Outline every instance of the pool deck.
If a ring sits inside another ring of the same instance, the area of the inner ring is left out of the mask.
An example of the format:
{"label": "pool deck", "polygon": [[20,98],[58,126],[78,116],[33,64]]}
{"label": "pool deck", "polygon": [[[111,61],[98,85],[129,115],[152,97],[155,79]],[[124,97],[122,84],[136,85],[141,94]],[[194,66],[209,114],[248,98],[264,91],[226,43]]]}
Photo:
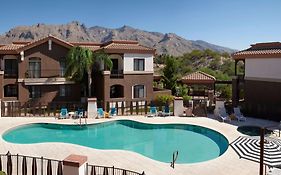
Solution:
{"label": "pool deck", "polygon": [[[9,151],[13,154],[22,154],[34,156],[42,156],[55,159],[63,159],[72,154],[88,155],[88,162],[91,164],[119,167],[140,172],[145,171],[146,175],[184,175],[188,174],[197,175],[210,175],[208,174],[223,175],[228,174],[255,175],[259,173],[259,164],[244,159],[240,159],[234,150],[230,146],[223,155],[215,159],[199,163],[187,164],[176,164],[173,170],[168,163],[164,163],[157,161],[151,159],[134,152],[119,150],[99,150],[72,144],[62,143],[50,143],[28,144],[15,144],[6,142],[0,137],[0,153],[5,153]],[[278,125],[278,123],[274,122],[250,118],[247,118],[247,122],[241,122],[233,121],[229,124],[220,122],[212,118],[196,117],[159,117],[149,118],[142,116],[119,116],[111,119],[87,119],[87,124],[122,119],[128,119],[146,123],[152,123],[156,124],[167,123],[174,123],[193,124],[206,127],[217,131],[225,135],[229,142],[230,143],[236,139],[241,134],[236,130],[239,125],[254,125],[263,126]],[[27,118],[12,118],[6,117],[4,118],[0,118],[0,133],[1,135],[7,130],[11,128],[22,124],[43,122],[67,124],[77,124],[78,120],[69,119],[59,120],[52,118],[41,117]]]}

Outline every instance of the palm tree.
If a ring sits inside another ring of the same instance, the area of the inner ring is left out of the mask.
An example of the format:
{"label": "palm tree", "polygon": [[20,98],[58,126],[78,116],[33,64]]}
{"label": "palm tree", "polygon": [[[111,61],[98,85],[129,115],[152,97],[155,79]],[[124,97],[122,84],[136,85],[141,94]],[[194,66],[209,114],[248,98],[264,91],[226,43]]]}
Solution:
{"label": "palm tree", "polygon": [[96,52],[91,51],[90,49],[77,46],[78,47],[75,47],[71,48],[68,54],[66,64],[66,68],[65,77],[71,78],[69,79],[76,82],[82,82],[84,78],[86,72],[88,75],[88,96],[91,97],[92,76],[92,71],[94,63],[98,61],[101,63],[105,63],[103,64],[110,69],[112,68],[112,62],[110,58],[105,52],[101,50]]}

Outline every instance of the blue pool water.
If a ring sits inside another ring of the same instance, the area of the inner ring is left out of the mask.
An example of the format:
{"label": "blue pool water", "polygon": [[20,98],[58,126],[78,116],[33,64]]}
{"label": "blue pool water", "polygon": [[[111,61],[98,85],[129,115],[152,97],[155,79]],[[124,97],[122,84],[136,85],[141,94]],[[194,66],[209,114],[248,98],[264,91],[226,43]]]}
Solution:
{"label": "blue pool water", "polygon": [[163,162],[171,162],[172,158],[172,153],[177,149],[179,153],[177,163],[190,163],[206,161],[217,157],[223,154],[228,149],[228,140],[221,134],[213,130],[195,125],[179,124],[146,124],[128,120],[117,120],[119,121],[114,121],[84,126],[72,125],[50,124],[45,123],[31,124],[21,126],[8,131],[2,136],[4,140],[14,143],[26,144],[48,142],[59,142],[70,143],[89,147],[97,149],[104,149],[127,150],[136,152],[155,160]]}

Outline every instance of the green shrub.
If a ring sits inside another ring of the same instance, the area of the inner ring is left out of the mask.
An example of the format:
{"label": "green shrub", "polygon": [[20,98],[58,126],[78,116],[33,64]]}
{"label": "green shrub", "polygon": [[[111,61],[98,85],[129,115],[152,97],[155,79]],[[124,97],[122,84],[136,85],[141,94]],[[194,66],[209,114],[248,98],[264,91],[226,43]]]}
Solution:
{"label": "green shrub", "polygon": [[183,102],[184,106],[189,106],[189,100],[193,99],[192,98],[191,96],[185,95],[183,97]]}
{"label": "green shrub", "polygon": [[174,98],[172,95],[157,95],[155,101],[156,105],[164,106],[166,103],[170,105]]}
{"label": "green shrub", "polygon": [[6,173],[2,171],[0,171],[0,175],[6,175]]}

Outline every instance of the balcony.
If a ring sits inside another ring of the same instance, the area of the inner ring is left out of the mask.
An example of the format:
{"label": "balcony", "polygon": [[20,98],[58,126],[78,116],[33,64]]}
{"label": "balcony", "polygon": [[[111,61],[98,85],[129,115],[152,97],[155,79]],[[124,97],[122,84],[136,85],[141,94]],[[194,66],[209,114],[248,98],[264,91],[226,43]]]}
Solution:
{"label": "balcony", "polygon": [[74,82],[66,80],[64,77],[64,71],[59,69],[43,69],[41,70],[28,70],[25,72],[24,79],[19,79],[19,82],[24,82],[26,86],[27,85],[51,85],[58,84],[56,85],[63,84],[73,84]]}
{"label": "balcony", "polygon": [[64,71],[59,69],[43,69],[41,70],[27,70],[25,73],[25,78],[45,78],[60,77],[64,77]]}
{"label": "balcony", "polygon": [[111,70],[110,78],[116,79],[120,79],[124,78],[123,70]]}
{"label": "balcony", "polygon": [[18,71],[13,69],[7,69],[5,70],[4,71],[4,78],[17,78],[18,76]]}

